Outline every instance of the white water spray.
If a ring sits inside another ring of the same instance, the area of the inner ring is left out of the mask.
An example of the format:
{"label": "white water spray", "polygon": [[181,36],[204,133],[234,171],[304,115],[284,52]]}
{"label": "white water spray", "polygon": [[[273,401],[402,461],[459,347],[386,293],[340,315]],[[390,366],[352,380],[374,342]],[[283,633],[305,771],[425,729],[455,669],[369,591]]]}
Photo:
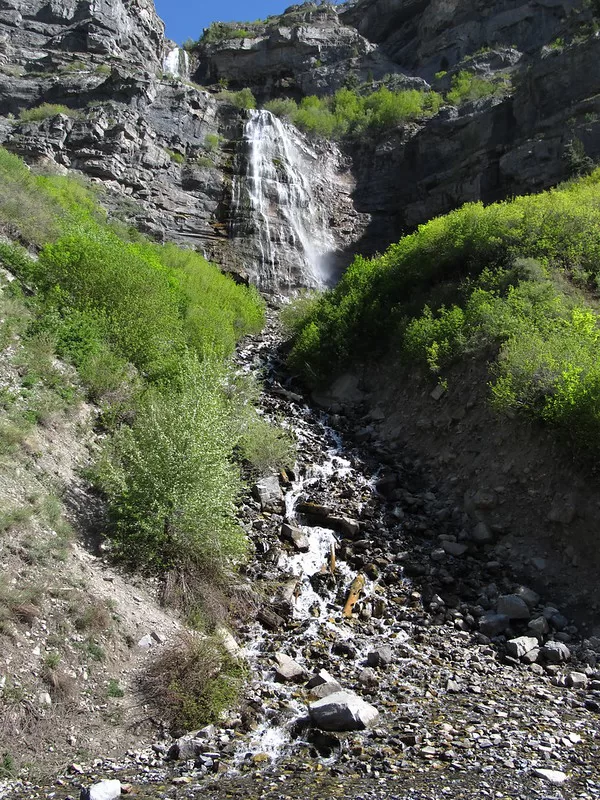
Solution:
{"label": "white water spray", "polygon": [[325,203],[316,201],[315,192],[321,170],[318,156],[293,126],[286,125],[267,110],[252,110],[243,132],[247,148],[247,165],[245,174],[235,180],[233,195],[233,236],[237,239],[245,238],[252,232],[256,246],[256,263],[249,265],[248,270],[254,283],[266,290],[299,286],[320,287],[327,283],[329,277],[328,256],[336,246],[324,215]]}
{"label": "white water spray", "polygon": [[163,68],[165,73],[174,77],[186,78],[189,73],[189,55],[183,48],[175,47],[166,54],[164,61],[164,66]]}

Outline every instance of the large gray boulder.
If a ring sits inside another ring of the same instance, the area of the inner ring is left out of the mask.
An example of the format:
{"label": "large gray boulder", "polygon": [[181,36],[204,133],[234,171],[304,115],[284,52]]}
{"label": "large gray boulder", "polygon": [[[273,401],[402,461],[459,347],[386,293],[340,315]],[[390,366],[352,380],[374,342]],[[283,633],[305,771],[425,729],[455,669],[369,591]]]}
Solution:
{"label": "large gray boulder", "polygon": [[521,659],[522,658],[532,651],[538,648],[538,638],[523,636],[509,640],[506,645],[507,653],[512,657]]}
{"label": "large gray boulder", "polygon": [[309,714],[314,725],[322,730],[333,731],[344,731],[363,730],[375,722],[379,716],[377,709],[351,692],[341,691],[329,695],[309,705]]}
{"label": "large gray boulder", "polygon": [[252,491],[253,495],[259,502],[263,511],[272,512],[279,512],[283,510],[283,494],[277,476],[268,476],[260,480],[253,486]]}
{"label": "large gray boulder", "polygon": [[531,615],[529,607],[524,599],[515,594],[505,595],[499,597],[497,605],[497,613],[505,615],[510,619],[522,619],[529,620]]}

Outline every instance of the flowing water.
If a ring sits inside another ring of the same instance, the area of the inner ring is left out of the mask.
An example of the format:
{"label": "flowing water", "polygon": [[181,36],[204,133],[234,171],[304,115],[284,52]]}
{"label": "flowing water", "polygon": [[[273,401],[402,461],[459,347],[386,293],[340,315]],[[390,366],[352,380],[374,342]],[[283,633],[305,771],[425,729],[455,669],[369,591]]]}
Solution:
{"label": "flowing water", "polygon": [[175,47],[166,54],[164,61],[164,72],[168,75],[181,78],[187,78],[189,74],[189,55],[183,48]]}
{"label": "flowing water", "polygon": [[[264,372],[266,389],[262,400],[267,416],[292,428],[304,463],[296,466],[293,479],[285,491],[283,518],[303,532],[308,540],[308,551],[299,553],[290,547],[277,547],[259,520],[258,531],[249,530],[258,552],[263,551],[265,560],[273,565],[253,578],[274,578],[276,583],[287,588],[286,597],[290,605],[287,623],[289,630],[272,634],[257,623],[248,631],[244,655],[251,667],[253,691],[263,707],[266,718],[245,740],[238,753],[238,763],[260,754],[275,760],[289,750],[295,738],[295,747],[303,743],[297,732],[297,722],[306,716],[306,697],[299,695],[297,685],[278,682],[275,677],[273,656],[275,651],[284,652],[306,668],[308,677],[315,667],[306,656],[307,649],[315,642],[351,643],[352,665],[365,663],[367,652],[373,643],[373,637],[360,634],[355,621],[344,618],[341,612],[344,598],[356,573],[339,555],[341,537],[328,525],[309,524],[296,508],[301,501],[318,496],[324,487],[331,487],[333,496],[336,489],[351,486],[354,494],[361,499],[352,506],[356,512],[376,500],[375,486],[377,474],[374,468],[362,462],[356,453],[347,449],[325,413],[317,412],[298,397],[282,398],[270,357],[273,346],[268,334],[262,341],[253,340],[237,354],[243,372]],[[370,608],[378,595],[377,583],[367,579],[357,610]],[[281,524],[275,516],[273,532],[277,538]]]}
{"label": "flowing water", "polygon": [[251,242],[252,250],[247,268],[252,282],[265,291],[298,287],[321,287],[328,282],[330,274],[328,259],[336,246],[325,215],[325,205],[317,199],[322,166],[317,154],[294,127],[284,123],[267,110],[251,110],[244,129],[245,166],[234,180],[232,206],[232,237],[246,246]]}

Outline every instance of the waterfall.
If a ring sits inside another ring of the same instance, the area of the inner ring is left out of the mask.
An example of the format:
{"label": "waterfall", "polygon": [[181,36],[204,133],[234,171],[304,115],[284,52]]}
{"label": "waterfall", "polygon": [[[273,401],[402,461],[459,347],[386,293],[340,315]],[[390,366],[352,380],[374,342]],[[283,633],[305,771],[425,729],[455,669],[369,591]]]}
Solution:
{"label": "waterfall", "polygon": [[166,74],[175,77],[187,78],[189,72],[189,54],[183,49],[178,47],[174,47],[165,56],[163,69]]}
{"label": "waterfall", "polygon": [[318,155],[294,127],[285,124],[267,110],[251,110],[244,129],[245,168],[241,168],[233,186],[232,236],[241,246],[249,262],[246,266],[252,280],[259,288],[269,291],[299,287],[317,287],[325,285],[329,279],[328,258],[336,246],[325,216],[326,203],[317,201],[323,169]]}

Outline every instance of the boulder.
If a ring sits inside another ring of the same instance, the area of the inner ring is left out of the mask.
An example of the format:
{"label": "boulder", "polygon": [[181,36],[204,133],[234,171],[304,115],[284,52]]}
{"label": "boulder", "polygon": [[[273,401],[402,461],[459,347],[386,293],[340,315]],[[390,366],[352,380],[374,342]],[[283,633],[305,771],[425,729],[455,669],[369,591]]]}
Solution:
{"label": "boulder", "polygon": [[289,656],[280,652],[275,654],[275,657],[277,665],[275,671],[277,680],[281,682],[299,682],[304,680],[306,676],[306,672],[304,668]]}
{"label": "boulder", "polygon": [[529,588],[524,586],[521,586],[513,593],[525,601],[529,608],[534,608],[538,604],[540,600],[540,596],[535,592]]}
{"label": "boulder", "polygon": [[567,775],[564,773],[559,771],[542,768],[537,768],[533,770],[533,774],[545,780],[550,783],[557,785],[563,784],[567,779]]}
{"label": "boulder", "polygon": [[548,622],[545,617],[541,616],[532,620],[528,623],[528,629],[532,631],[535,635],[541,638],[549,632],[549,626]]}
{"label": "boulder", "polygon": [[459,557],[465,554],[468,550],[468,546],[459,542],[445,541],[442,543],[442,547],[446,553],[454,556]]}
{"label": "boulder", "polygon": [[508,627],[510,622],[509,617],[503,614],[488,613],[483,615],[480,619],[479,624],[480,631],[486,636],[492,638],[504,632]]}
{"label": "boulder", "polygon": [[184,735],[171,745],[168,752],[168,758],[171,760],[190,760],[194,759],[202,752],[206,745],[206,741],[194,732]]}
{"label": "boulder", "polygon": [[330,673],[323,669],[311,677],[306,686],[311,694],[319,698],[323,698],[335,693],[341,692],[342,688],[338,681],[334,679]]}
{"label": "boulder", "polygon": [[380,715],[377,709],[353,693],[341,691],[309,704],[309,714],[314,725],[322,730],[333,731],[344,731],[363,730],[376,721]]}
{"label": "boulder", "polygon": [[567,686],[576,689],[582,689],[587,687],[588,681],[588,677],[584,673],[578,672],[571,672],[566,679]]}
{"label": "boulder", "polygon": [[545,644],[541,651],[542,654],[546,661],[551,664],[559,664],[570,660],[571,654],[567,646],[563,642],[550,641]]}
{"label": "boulder", "polygon": [[478,544],[484,544],[493,542],[494,536],[488,525],[484,522],[479,522],[473,529],[471,533],[471,539]]}
{"label": "boulder", "polygon": [[269,476],[258,481],[252,488],[252,494],[259,502],[263,511],[278,513],[283,510],[283,494],[277,476]]}
{"label": "boulder", "polygon": [[528,605],[522,598],[515,594],[509,594],[500,596],[497,605],[497,613],[505,615],[510,619],[522,619],[529,620],[531,615]]}
{"label": "boulder", "polygon": [[331,515],[326,518],[326,525],[331,527],[336,530],[352,539],[360,535],[360,523],[356,520],[347,517]]}
{"label": "boulder", "polygon": [[523,636],[517,638],[509,640],[506,644],[507,653],[512,657],[521,659],[530,652],[538,648],[538,638]]}
{"label": "boulder", "polygon": [[281,534],[282,538],[292,543],[295,549],[300,552],[309,552],[310,546],[308,538],[300,528],[283,522],[281,529]]}
{"label": "boulder", "polygon": [[368,653],[367,658],[367,662],[370,667],[386,667],[391,663],[393,656],[393,652],[391,646],[382,646]]}
{"label": "boulder", "polygon": [[104,780],[88,788],[81,789],[80,800],[117,800],[121,795],[122,786],[120,780]]}

